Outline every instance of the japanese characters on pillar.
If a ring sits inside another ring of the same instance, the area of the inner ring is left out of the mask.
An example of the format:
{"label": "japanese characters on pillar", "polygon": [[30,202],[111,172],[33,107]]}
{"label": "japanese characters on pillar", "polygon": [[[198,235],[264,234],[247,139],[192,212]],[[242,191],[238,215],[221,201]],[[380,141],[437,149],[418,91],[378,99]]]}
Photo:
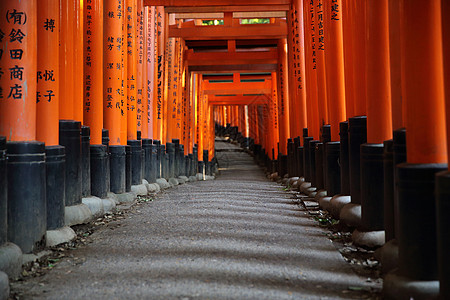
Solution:
{"label": "japanese characters on pillar", "polygon": [[[319,136],[318,98],[317,79],[317,51],[316,44],[317,40],[316,33],[316,20],[314,0],[305,0],[303,3],[304,7],[304,11],[305,45],[305,57],[306,73],[305,71],[306,79],[306,90],[307,97],[306,101],[307,121],[307,127],[311,136],[318,138]],[[302,138],[300,142],[304,142]]]}
{"label": "japanese characters on pillar", "polygon": [[136,56],[137,52],[136,41],[136,30],[137,0],[125,0],[126,6],[126,14],[127,24],[126,31],[127,33],[126,37],[127,44],[127,140],[137,140],[137,71]]}
{"label": "japanese characters on pillar", "polygon": [[[84,102],[84,109],[83,116],[85,125],[90,127],[90,132],[91,136],[90,143],[97,145],[102,144],[103,112],[103,1],[99,0],[87,0],[84,7],[84,37],[85,43],[83,43],[84,47]],[[108,47],[114,47],[116,42],[115,38],[111,38]]]}
{"label": "japanese characters on pillar", "polygon": [[127,86],[127,72],[128,68],[127,49],[127,22],[128,24],[127,15],[126,0],[122,0],[121,12],[122,18],[122,39],[121,62],[121,99],[120,106],[121,110],[120,133],[120,137],[121,145],[127,145],[128,118],[127,111],[127,99],[128,95]]}
{"label": "japanese characters on pillar", "polygon": [[328,31],[327,49],[325,58],[326,70],[327,97],[328,117],[329,123],[331,126],[331,141],[339,141],[339,123],[346,120],[345,95],[344,61],[342,11],[342,0],[323,0],[326,5],[326,16],[328,19],[326,30]]}
{"label": "japanese characters on pillar", "polygon": [[38,51],[37,56],[37,82],[36,101],[37,105],[36,136],[36,140],[43,142],[48,146],[54,146],[59,144],[59,43],[59,33],[60,29],[59,14],[59,0],[42,0],[38,2],[37,13],[37,28],[38,40],[37,49],[45,49],[45,51]]}
{"label": "japanese characters on pillar", "polygon": [[165,66],[164,61],[165,42],[164,21],[165,17],[164,8],[159,6],[156,13],[156,34],[155,38],[157,42],[156,50],[157,52],[157,56],[156,67],[157,75],[155,79],[155,83],[156,87],[154,93],[156,94],[154,106],[154,138],[162,141],[163,120],[163,116],[164,80],[164,70]]}
{"label": "japanese characters on pillar", "polygon": [[307,127],[306,102],[306,88],[304,82],[304,77],[306,69],[305,62],[305,31],[303,25],[303,1],[309,1],[307,0],[293,0],[293,13],[294,11],[293,19],[295,28],[294,41],[294,68],[295,84],[294,88],[296,92],[297,104],[296,108],[298,112],[297,133],[296,131],[295,136],[301,136],[303,128]]}
{"label": "japanese characters on pillar", "polygon": [[155,35],[156,27],[156,8],[153,6],[149,7],[145,7],[148,16],[144,18],[145,22],[145,26],[147,29],[147,33],[145,34],[147,54],[146,57],[147,70],[146,68],[147,76],[147,81],[145,85],[145,89],[147,94],[147,119],[148,137],[153,139],[153,129],[154,131],[153,123],[154,109],[153,111],[154,93],[154,89],[155,67],[156,69],[155,60],[156,56],[155,52],[156,34]]}
{"label": "japanese characters on pillar", "polygon": [[[176,77],[178,79],[176,68],[178,68],[177,59],[177,54],[178,40],[174,38],[169,38],[167,43],[167,47],[166,58],[168,64],[167,67],[167,98],[166,102],[167,108],[167,140],[170,141],[176,137],[176,110],[178,94],[177,91],[177,85],[174,81]],[[175,17],[172,13],[169,17],[169,25],[175,25]]]}
{"label": "japanese characters on pillar", "polygon": [[[122,24],[124,19],[123,10],[124,0],[104,0],[104,20],[103,49],[104,53],[103,72],[103,99],[104,127],[109,130],[110,145],[122,145],[126,144],[126,137],[121,137],[121,120],[124,113],[123,107],[124,103],[122,88],[123,64],[122,60],[123,42]],[[88,91],[86,86],[86,95]]]}
{"label": "japanese characters on pillar", "polygon": [[325,8],[323,4],[323,0],[314,1],[315,5],[315,14],[317,22],[316,28],[317,32],[316,38],[317,38],[316,47],[317,75],[318,105],[319,125],[319,130],[323,125],[328,124],[329,120],[327,104],[327,81],[325,65],[325,24],[326,20],[324,14]]}
{"label": "japanese characters on pillar", "polygon": [[[273,72],[271,81],[272,87],[272,93],[270,101],[269,110],[270,108],[270,114],[272,117],[272,122],[271,127],[273,127],[273,136],[272,145],[270,145],[269,151],[270,151],[269,155],[273,154],[272,158],[273,160],[277,159],[278,155],[278,147],[277,147],[279,140],[279,129],[278,106],[278,100],[277,83],[277,79],[276,74],[277,73]],[[272,153],[272,149],[274,150]]]}
{"label": "japanese characters on pillar", "polygon": [[142,10],[142,44],[142,50],[143,54],[142,59],[142,116],[141,135],[143,139],[149,139],[148,126],[148,120],[149,122],[148,115],[149,110],[148,103],[148,70],[147,57],[148,53],[147,44],[147,40],[149,36],[148,29],[148,20],[149,16],[148,15],[149,7],[143,5]]}
{"label": "japanese characters on pillar", "polygon": [[278,75],[277,80],[278,84],[279,114],[279,125],[280,133],[279,137],[280,147],[281,154],[287,155],[287,141],[290,135],[289,130],[289,105],[287,64],[287,43],[286,39],[280,39],[278,42],[278,50],[279,54],[278,59]]}
{"label": "japanese characters on pillar", "polygon": [[0,135],[6,136],[8,141],[31,141],[36,139],[36,92],[37,86],[36,82],[37,68],[37,1],[33,0],[28,1],[12,0],[10,1],[3,1],[0,5]]}
{"label": "japanese characters on pillar", "polygon": [[136,62],[137,66],[136,79],[136,108],[137,126],[137,130],[141,132],[141,136],[144,137],[142,134],[143,128],[143,109],[144,111],[143,102],[143,77],[144,55],[143,16],[143,0],[137,0],[136,19],[136,37],[137,49]]}

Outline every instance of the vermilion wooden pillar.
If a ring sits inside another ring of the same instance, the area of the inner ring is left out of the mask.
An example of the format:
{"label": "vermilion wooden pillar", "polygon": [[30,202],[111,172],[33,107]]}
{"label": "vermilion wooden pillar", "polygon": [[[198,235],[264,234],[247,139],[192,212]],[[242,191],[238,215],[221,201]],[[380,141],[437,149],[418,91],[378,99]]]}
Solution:
{"label": "vermilion wooden pillar", "polygon": [[127,140],[137,140],[137,111],[138,107],[137,102],[137,70],[136,57],[137,53],[136,40],[137,0],[125,0],[126,6],[127,30],[127,79]]}
{"label": "vermilion wooden pillar", "polygon": [[366,1],[353,1],[351,8],[355,8],[351,10],[353,19],[354,20],[352,33],[353,43],[353,60],[354,88],[355,92],[354,94],[355,100],[354,116],[364,116],[366,113],[366,103],[365,99],[366,91],[366,82],[365,77],[361,75],[366,73],[366,58],[365,60],[366,50],[365,42],[366,36],[366,22],[365,9]]}
{"label": "vermilion wooden pillar", "polygon": [[[305,39],[306,77],[307,111],[307,127],[309,130],[309,135],[317,139],[319,138],[319,123],[318,100],[317,71],[317,57],[318,51],[317,49],[318,41],[317,17],[315,13],[315,8],[314,1],[303,1],[304,7],[304,17]],[[303,139],[301,139],[301,143],[303,144]]]}
{"label": "vermilion wooden pillar", "polygon": [[59,103],[60,99],[59,86],[59,39],[60,25],[59,14],[60,10],[59,5],[59,0],[47,0],[38,2],[37,24],[38,44],[37,48],[42,50],[37,53],[37,83],[36,101],[37,105],[36,128],[36,140],[43,142],[48,146],[54,146],[59,145]]}
{"label": "vermilion wooden pillar", "polygon": [[141,132],[141,137],[146,139],[148,137],[146,116],[147,112],[146,98],[146,94],[144,90],[144,83],[146,78],[146,74],[144,70],[145,55],[144,46],[144,15],[143,0],[137,0],[137,24],[136,28],[137,54],[137,80],[136,78],[137,86],[137,130]]}
{"label": "vermilion wooden pillar", "polygon": [[122,50],[123,46],[122,39],[122,23],[125,18],[122,14],[122,7],[125,1],[108,0],[104,0],[104,13],[103,17],[104,25],[103,41],[103,92],[102,97],[103,101],[103,124],[104,128],[109,130],[110,145],[122,145],[126,144],[126,140],[121,136],[122,114],[123,113],[121,103],[123,101],[122,94],[123,67],[122,62]]}
{"label": "vermilion wooden pillar", "polygon": [[401,56],[401,47],[400,38],[401,34],[400,27],[400,2],[395,0],[389,0],[389,42],[390,46],[389,49],[390,63],[391,95],[392,117],[392,126],[394,130],[404,127],[406,119],[405,116],[406,111],[405,106],[405,102],[402,98],[402,87],[401,64],[402,59]]}
{"label": "vermilion wooden pillar", "polygon": [[153,107],[154,119],[153,117],[154,135],[154,139],[162,140],[163,136],[163,112],[164,90],[164,76],[165,60],[164,56],[165,46],[165,16],[164,7],[158,6],[156,13],[156,39],[157,39],[155,52],[157,53],[157,58],[155,64],[155,86],[154,95],[155,99]]}
{"label": "vermilion wooden pillar", "polygon": [[[450,297],[450,264],[448,256],[450,245],[449,230],[450,226],[447,212],[450,206],[450,172],[448,171],[439,173],[436,178],[437,210],[437,217],[438,261],[440,288],[440,298],[445,299]],[[450,15],[450,2],[442,0],[441,3],[441,8],[443,47],[444,75],[445,93],[447,136],[447,151],[450,151],[450,140],[449,136],[450,124],[450,45],[450,20],[448,16]]]}
{"label": "vermilion wooden pillar", "polygon": [[[83,13],[82,0],[73,0],[75,3],[74,19],[75,23],[73,29],[74,47],[73,66],[73,70],[69,71],[73,72],[74,83],[73,90],[73,106],[74,120],[79,121],[83,123],[83,92],[84,86],[83,82],[84,78],[83,76],[84,46],[84,33],[83,26],[84,22]],[[85,6],[88,6],[87,2]]]}
{"label": "vermilion wooden pillar", "polygon": [[353,15],[354,1],[350,0],[342,0],[343,37],[344,61],[345,87],[345,91],[346,113],[347,118],[355,116],[355,106],[354,83],[353,76],[354,78],[353,69],[353,47],[354,39],[353,41],[352,31],[354,26],[354,19]]}
{"label": "vermilion wooden pillar", "polygon": [[[383,284],[384,293],[389,296],[397,295],[399,286],[405,290],[401,296],[416,298],[432,298],[437,296],[438,290],[437,236],[436,229],[435,178],[436,172],[447,169],[447,138],[445,116],[445,100],[442,39],[441,0],[419,0],[407,1],[401,0],[401,54],[404,58],[403,68],[405,91],[404,98],[406,102],[407,154],[407,163],[397,165],[399,224],[399,265],[398,272],[387,275]],[[427,284],[427,289],[417,287]],[[443,217],[442,212],[438,211],[438,216]]]}
{"label": "vermilion wooden pillar", "polygon": [[327,81],[325,63],[326,65],[325,56],[325,50],[327,41],[325,35],[326,20],[325,13],[325,8],[323,0],[317,0],[317,4],[315,6],[315,16],[317,21],[315,26],[316,30],[316,41],[317,65],[317,79],[318,97],[318,101],[319,125],[318,123],[319,129],[324,125],[329,123],[329,120],[327,104]]}
{"label": "vermilion wooden pillar", "polygon": [[330,33],[325,36],[329,39],[326,42],[326,71],[328,119],[331,126],[331,141],[339,141],[339,123],[346,120],[345,101],[344,57],[343,48],[343,35],[342,10],[343,12],[342,0],[324,0],[324,2],[328,26],[325,29]]}
{"label": "vermilion wooden pillar", "polygon": [[156,33],[156,10],[154,6],[149,7],[145,7],[144,26],[145,31],[144,36],[144,41],[146,45],[146,62],[145,60],[146,67],[145,71],[147,75],[146,76],[146,80],[144,83],[144,91],[147,95],[146,99],[147,113],[147,123],[146,125],[148,134],[148,138],[153,139],[154,135],[154,114],[153,105],[155,97],[154,96],[154,91],[155,83],[154,85],[156,63],[155,65],[156,58],[155,53]]}
{"label": "vermilion wooden pillar", "polygon": [[36,140],[36,107],[37,41],[36,16],[37,6],[36,1],[7,1],[0,5],[1,16],[0,17],[0,30],[6,34],[0,40],[0,68],[2,71],[0,82],[1,93],[0,100],[0,136],[6,136],[7,141],[31,141]]}
{"label": "vermilion wooden pillar", "polygon": [[[86,42],[84,44],[84,75],[84,94],[83,100],[84,106],[83,113],[84,125],[90,126],[90,143],[94,145],[102,145],[103,115],[103,98],[104,94],[103,83],[103,48],[104,44],[103,31],[103,1],[97,0],[92,0],[89,4],[84,6],[84,38]],[[118,43],[115,35],[113,39],[109,36],[110,39],[105,46],[112,48],[117,47]],[[117,95],[117,85],[115,90],[110,90],[110,95]],[[112,101],[109,101],[111,106],[116,104]],[[114,51],[108,49],[105,51]]]}
{"label": "vermilion wooden pillar", "polygon": [[[384,160],[384,147],[383,142],[392,138],[392,127],[390,81],[389,46],[389,31],[388,0],[368,0],[366,4],[367,35],[366,42],[366,71],[367,89],[366,93],[367,121],[367,143],[360,146],[361,166],[361,206],[362,212],[361,231],[378,231],[378,238],[373,238],[371,242],[380,246],[385,243],[384,232]],[[375,233],[368,234],[373,237]]]}
{"label": "vermilion wooden pillar", "polygon": [[271,159],[273,160],[277,159],[278,155],[278,146],[277,146],[279,142],[279,117],[278,112],[279,114],[278,103],[278,102],[277,79],[275,71],[274,73],[273,71],[271,78],[272,88],[272,93],[270,101],[270,106],[272,111],[271,115],[273,116],[273,122],[270,127],[273,127],[273,136],[272,145],[270,145],[270,150],[271,152],[273,148],[274,149],[271,153],[272,157]]}
{"label": "vermilion wooden pillar", "polygon": [[374,144],[382,144],[384,141],[392,138],[391,95],[390,64],[389,57],[389,29],[388,0],[368,0],[366,10],[367,26],[369,33],[366,39],[367,50],[366,59],[366,66],[367,70],[366,81],[367,90],[366,92],[367,122],[367,143]]}
{"label": "vermilion wooden pillar", "polygon": [[74,73],[73,74],[74,66],[74,54],[75,42],[74,38],[75,14],[75,0],[61,0],[60,22],[61,26],[60,37],[60,45],[59,43],[60,50],[59,54],[60,58],[60,62],[59,66],[60,70],[60,103],[59,107],[60,115],[60,119],[72,120],[75,118],[74,113]]}
{"label": "vermilion wooden pillar", "polygon": [[287,60],[287,43],[286,39],[282,39],[278,41],[278,50],[279,54],[278,59],[278,75],[276,79],[271,78],[277,82],[278,98],[279,124],[279,128],[280,130],[279,135],[280,151],[282,155],[287,155],[287,141],[290,135],[289,128],[289,104],[288,83]]}
{"label": "vermilion wooden pillar", "polygon": [[122,16],[122,41],[121,39],[122,44],[121,51],[122,51],[121,62],[121,96],[120,107],[121,111],[120,128],[120,137],[121,145],[127,145],[128,118],[127,109],[128,105],[127,100],[128,96],[127,85],[128,56],[127,53],[127,27],[128,21],[126,16],[127,16],[126,0],[122,0],[121,14]]}

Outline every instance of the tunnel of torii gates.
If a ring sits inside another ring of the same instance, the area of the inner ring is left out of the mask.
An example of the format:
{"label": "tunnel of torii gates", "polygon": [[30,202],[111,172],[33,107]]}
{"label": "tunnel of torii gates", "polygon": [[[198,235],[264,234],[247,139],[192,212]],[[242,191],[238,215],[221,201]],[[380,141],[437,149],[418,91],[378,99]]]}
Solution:
{"label": "tunnel of torii gates", "polygon": [[[0,244],[13,241],[26,254],[43,247],[45,232],[65,226],[64,213],[81,205],[82,198],[90,195],[105,198],[108,192],[124,194],[144,179],[151,183],[158,179],[214,172],[214,140],[216,134],[227,134],[252,150],[258,160],[280,176],[301,177],[311,184],[309,191],[322,191],[324,206],[339,203],[341,219],[357,229],[352,236],[382,235],[382,263],[384,269],[394,268],[385,276],[384,289],[387,295],[400,290],[412,294],[438,293],[450,299],[450,219],[446,210],[450,208],[450,177],[447,171],[450,88],[450,0],[146,0],[9,0],[0,2],[0,137]],[[264,24],[247,24],[247,19],[265,19]],[[205,20],[216,20],[215,25],[205,25]]]}

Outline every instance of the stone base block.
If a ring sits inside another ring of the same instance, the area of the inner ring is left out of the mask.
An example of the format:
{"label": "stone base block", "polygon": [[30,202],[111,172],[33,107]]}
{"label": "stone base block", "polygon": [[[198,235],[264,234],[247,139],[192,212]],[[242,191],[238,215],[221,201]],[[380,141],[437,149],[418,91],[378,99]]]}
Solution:
{"label": "stone base block", "polygon": [[187,182],[189,182],[189,178],[186,176],[180,176],[177,178],[184,180],[185,184]]}
{"label": "stone base block", "polygon": [[214,176],[206,175],[205,178],[205,180],[215,180],[215,177]]}
{"label": "stone base block", "polygon": [[88,223],[89,222],[93,219],[93,215],[91,211],[87,205],[83,204],[79,204],[79,205],[70,206],[66,206],[65,209],[65,224],[66,226],[70,226]]}
{"label": "stone base block", "polygon": [[116,196],[118,200],[118,204],[121,203],[130,203],[134,202],[137,196],[137,195],[131,192],[129,193],[116,194]]}
{"label": "stone base block", "polygon": [[318,190],[317,192],[316,190],[315,201],[318,202],[319,202],[320,199],[327,196],[327,191],[325,190]]}
{"label": "stone base block", "polygon": [[189,182],[193,182],[197,181],[197,177],[195,176],[190,176],[189,178]]}
{"label": "stone base block", "polygon": [[205,180],[204,175],[202,173],[198,173],[197,172],[196,177],[198,181],[202,181]]}
{"label": "stone base block", "polygon": [[171,186],[175,186],[179,185],[179,183],[177,179],[175,178],[169,178],[169,183]]}
{"label": "stone base block", "polygon": [[6,274],[6,273],[0,271],[0,300],[7,300],[9,297],[10,291],[9,284],[9,280],[7,275]]}
{"label": "stone base block", "polygon": [[165,189],[170,188],[170,184],[165,180],[167,179],[162,178],[158,178],[156,181],[156,182],[160,187],[160,189]]}
{"label": "stone base block", "polygon": [[106,199],[101,199],[103,203],[104,214],[105,213],[113,212],[114,211],[116,207],[116,203],[114,199],[108,198],[104,198]]}
{"label": "stone base block", "polygon": [[94,196],[90,196],[92,197],[87,197],[82,199],[82,203],[86,205],[90,210],[92,214],[92,215],[97,216],[102,215],[104,212],[103,203],[102,199],[99,198]]}
{"label": "stone base block", "polygon": [[361,206],[360,204],[348,203],[342,209],[340,213],[340,220],[345,224],[350,227],[360,227],[361,221]]}
{"label": "stone base block", "polygon": [[183,178],[180,177],[176,178],[176,179],[180,185],[183,184],[187,183],[185,182],[187,181]]}
{"label": "stone base block", "polygon": [[334,195],[330,202],[330,206],[328,210],[335,219],[339,219],[340,218],[340,214],[343,207],[348,204],[351,203],[351,197],[347,195]]}
{"label": "stone base block", "polygon": [[329,211],[331,206],[331,201],[332,197],[323,197],[317,202],[319,203],[319,207],[323,210]]}
{"label": "stone base block", "polygon": [[303,182],[300,186],[300,192],[301,192],[305,193],[306,191],[306,189],[311,188],[311,183],[309,182]]}
{"label": "stone base block", "polygon": [[72,240],[76,237],[76,234],[73,229],[67,226],[58,229],[52,230],[48,230],[46,233],[46,245],[47,247],[51,247],[64,243],[66,243]]}
{"label": "stone base block", "polygon": [[396,240],[392,239],[386,243],[379,249],[375,252],[375,255],[377,259],[381,262],[381,270],[383,274],[386,274],[391,271],[397,268],[398,268],[398,244]]}
{"label": "stone base block", "polygon": [[131,192],[135,193],[137,195],[142,196],[146,196],[148,192],[147,188],[146,188],[145,184],[142,184],[138,185],[132,185],[131,188]]}
{"label": "stone base block", "polygon": [[152,183],[147,185],[147,189],[149,193],[157,193],[161,191],[159,190],[161,190],[159,185],[155,183]]}
{"label": "stone base block", "polygon": [[385,232],[384,230],[378,231],[361,231],[357,229],[352,233],[352,240],[355,245],[372,248],[375,248],[380,247],[384,244],[385,240]]}
{"label": "stone base block", "polygon": [[22,269],[22,252],[20,248],[16,245],[12,243],[6,243],[0,246],[0,271],[5,273],[11,278],[17,278],[20,276]]}
{"label": "stone base block", "polygon": [[416,300],[435,299],[439,296],[439,281],[422,281],[416,280],[406,277],[399,275],[397,270],[396,270],[386,275],[383,284],[383,293],[384,299],[401,300],[408,300],[412,299]]}

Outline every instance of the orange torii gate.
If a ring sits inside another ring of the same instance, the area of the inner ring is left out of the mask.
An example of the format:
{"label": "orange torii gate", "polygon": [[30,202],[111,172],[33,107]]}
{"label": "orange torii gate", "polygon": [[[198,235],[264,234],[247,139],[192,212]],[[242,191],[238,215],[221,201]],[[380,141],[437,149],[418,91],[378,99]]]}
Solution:
{"label": "orange torii gate", "polygon": [[[0,135],[5,137],[0,144],[8,158],[7,167],[0,170],[8,181],[8,194],[0,199],[14,209],[29,201],[20,182],[13,180],[23,174],[37,196],[33,200],[37,211],[44,214],[47,199],[59,199],[57,218],[42,222],[37,215],[23,210],[7,220],[4,214],[0,215],[1,228],[9,228],[7,233],[0,233],[0,245],[8,240],[17,243],[25,253],[36,250],[46,231],[61,228],[65,211],[63,197],[68,211],[80,208],[84,196],[94,195],[104,199],[109,191],[120,195],[143,188],[142,179],[155,184],[157,177],[195,176],[199,169],[209,175],[213,172],[215,128],[243,141],[256,155],[257,160],[279,176],[301,177],[307,181],[302,190],[318,197],[323,207],[347,203],[337,216],[355,228],[354,243],[365,243],[357,236],[377,236],[375,243],[399,250],[399,272],[386,276],[385,289],[387,295],[403,282],[441,282],[441,297],[449,297],[448,223],[444,208],[448,208],[447,172],[434,177],[438,170],[447,170],[448,150],[448,104],[448,55],[449,1],[435,0],[390,1],[386,0],[115,0],[38,0],[0,2]],[[29,224],[32,237],[24,239],[18,222]],[[407,288],[403,292],[412,297],[427,291]],[[264,19],[265,24],[244,24],[244,19]],[[216,20],[220,25],[204,25],[209,20]],[[436,187],[438,200],[436,209],[433,191]],[[437,292],[434,284],[428,291],[434,296]],[[58,173],[65,162],[65,177]],[[65,191],[50,188],[65,185]],[[420,218],[426,226],[414,221]]]}

